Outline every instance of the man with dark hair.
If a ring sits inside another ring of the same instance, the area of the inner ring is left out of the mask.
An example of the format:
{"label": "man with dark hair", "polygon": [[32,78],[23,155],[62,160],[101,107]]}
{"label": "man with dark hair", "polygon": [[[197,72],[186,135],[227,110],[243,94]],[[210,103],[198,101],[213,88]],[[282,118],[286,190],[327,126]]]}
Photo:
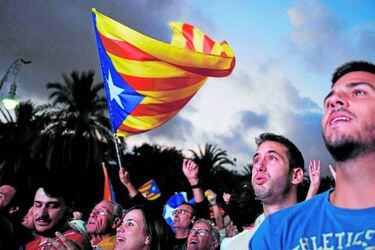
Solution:
{"label": "man with dark hair", "polygon": [[255,195],[262,203],[263,209],[263,213],[256,218],[253,229],[245,231],[231,239],[225,238],[222,243],[221,249],[243,249],[247,247],[249,241],[254,233],[263,221],[265,217],[284,208],[291,206],[297,203],[297,188],[303,179],[304,160],[301,153],[295,145],[289,140],[282,136],[270,133],[263,133],[255,140],[258,147],[253,157],[253,165],[251,182]]}
{"label": "man with dark hair", "polygon": [[230,198],[225,208],[226,213],[227,213],[240,232],[247,229],[251,229],[253,224],[255,220],[259,215],[262,210],[262,206],[260,202],[255,197],[254,191],[250,185],[246,184],[234,190],[230,196]]}
{"label": "man with dark hair", "polygon": [[118,204],[111,201],[103,200],[97,204],[91,212],[89,218],[87,222],[87,232],[90,236],[92,245],[94,249],[114,249],[116,242],[116,230],[121,224],[123,215],[123,211],[122,207]]}
{"label": "man with dark hair", "polygon": [[71,205],[71,200],[63,183],[52,179],[47,182],[38,188],[35,194],[34,203],[32,211],[36,237],[34,241],[30,242],[26,245],[26,249],[44,249],[49,247],[59,249],[59,247],[77,247],[80,249],[89,249],[90,245],[87,239],[81,234],[71,228],[68,223],[69,214],[72,212]]}
{"label": "man with dark hair", "polygon": [[195,218],[195,209],[192,205],[187,203],[184,203],[181,205],[173,211],[174,221],[175,239],[176,237],[175,244],[175,249],[186,249],[186,244],[189,231],[191,226],[194,222]]}
{"label": "man with dark hair", "polygon": [[325,143],[329,151],[336,162],[336,189],[328,191],[300,204],[271,215],[262,225],[251,241],[249,247],[255,249],[373,249],[375,245],[375,145],[375,65],[365,62],[350,62],[337,69],[333,76],[331,90],[324,101],[325,113],[322,119],[322,130]]}
{"label": "man with dark hair", "polygon": [[208,204],[205,199],[201,186],[199,175],[199,166],[191,160],[187,159],[183,159],[182,170],[190,185],[192,189],[193,194],[196,205],[194,206],[190,204],[186,203],[181,204],[177,209],[173,212],[174,218],[175,240],[174,249],[186,249],[188,235],[191,226],[194,222],[196,218],[210,218],[208,213],[209,209]]}
{"label": "man with dark hair", "polygon": [[297,203],[297,187],[302,182],[303,178],[304,160],[302,154],[294,144],[286,138],[282,136],[269,133],[263,133],[255,140],[258,147],[256,152],[253,157],[252,184],[255,194],[263,203],[263,209],[265,216],[275,212],[283,208],[291,206]]}

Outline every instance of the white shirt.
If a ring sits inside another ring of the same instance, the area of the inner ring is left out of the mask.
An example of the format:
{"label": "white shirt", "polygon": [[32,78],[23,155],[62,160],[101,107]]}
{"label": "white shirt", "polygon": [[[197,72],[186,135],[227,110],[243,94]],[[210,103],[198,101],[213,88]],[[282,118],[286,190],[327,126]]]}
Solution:
{"label": "white shirt", "polygon": [[264,221],[265,217],[264,213],[260,214],[255,221],[254,226],[253,228],[249,230],[245,230],[242,232],[230,238],[224,238],[224,239],[221,243],[220,250],[239,250],[248,249],[248,245],[250,240],[259,227],[262,223]]}

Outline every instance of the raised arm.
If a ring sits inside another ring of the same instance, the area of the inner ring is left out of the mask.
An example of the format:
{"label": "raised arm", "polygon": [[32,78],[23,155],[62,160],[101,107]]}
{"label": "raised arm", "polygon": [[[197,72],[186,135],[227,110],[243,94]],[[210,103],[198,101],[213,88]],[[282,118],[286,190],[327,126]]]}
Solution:
{"label": "raised arm", "polygon": [[309,172],[310,184],[309,189],[307,194],[306,199],[307,200],[313,197],[317,194],[320,184],[320,177],[321,163],[320,161],[312,160],[309,163]]}
{"label": "raised arm", "polygon": [[130,198],[132,198],[137,195],[138,191],[133,185],[130,180],[130,176],[128,171],[124,168],[120,167],[119,172],[119,178],[121,182],[126,188],[128,191]]}
{"label": "raised arm", "polygon": [[204,196],[202,190],[200,186],[198,174],[199,174],[199,167],[196,163],[191,160],[187,159],[183,160],[182,168],[183,172],[189,183],[192,189],[195,201],[195,202],[199,203],[203,201],[204,201]]}
{"label": "raised arm", "polygon": [[205,192],[207,192],[207,198],[209,202],[211,207],[212,207],[215,219],[217,229],[219,230],[223,229],[223,220],[222,216],[220,212],[220,209],[217,202],[217,194],[210,189],[209,189]]}

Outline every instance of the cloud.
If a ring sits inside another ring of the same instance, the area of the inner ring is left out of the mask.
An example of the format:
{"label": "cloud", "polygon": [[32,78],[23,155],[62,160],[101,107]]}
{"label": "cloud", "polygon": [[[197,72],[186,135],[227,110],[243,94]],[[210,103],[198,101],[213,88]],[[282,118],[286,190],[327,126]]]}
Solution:
{"label": "cloud", "polygon": [[241,111],[236,114],[233,115],[235,116],[239,115],[239,120],[238,127],[241,129],[247,129],[255,127],[261,128],[265,128],[267,124],[267,121],[268,117],[264,114],[257,114],[252,111],[247,110],[245,111]]}
{"label": "cloud", "polygon": [[334,162],[332,158],[326,149],[324,143],[321,131],[320,123],[322,114],[320,113],[309,112],[305,114],[296,114],[290,117],[292,126],[288,132],[290,138],[299,148],[303,154],[305,161],[305,170],[308,171],[308,162],[314,159],[322,161],[322,175],[326,175],[329,174],[328,165]]}
{"label": "cloud", "polygon": [[17,58],[24,58],[32,61],[31,65],[25,65],[19,75],[18,82],[19,87],[17,91],[18,97],[37,98],[47,100],[48,93],[45,86],[47,82],[63,81],[61,75],[64,73],[69,75],[73,70],[95,70],[97,81],[102,81],[101,72],[91,14],[92,7],[118,21],[136,30],[156,39],[169,42],[172,33],[168,26],[168,21],[178,20],[181,15],[189,14],[199,19],[199,14],[192,10],[190,6],[183,1],[172,0],[150,1],[84,1],[80,2],[74,1],[19,1],[5,0],[0,2],[0,55],[0,75],[4,74],[9,65]]}
{"label": "cloud", "polygon": [[157,142],[161,139],[168,141],[173,141],[177,143],[178,144],[185,141],[190,139],[194,129],[192,123],[188,120],[178,115],[172,119],[168,122],[160,127],[151,131],[146,134],[148,140],[152,141]]}
{"label": "cloud", "polygon": [[361,50],[363,54],[368,55],[369,55],[369,60],[373,62],[375,61],[374,47],[375,41],[375,25],[368,25],[370,26],[365,26],[361,28],[358,32],[358,41],[356,50]]}
{"label": "cloud", "polygon": [[[320,107],[310,98],[302,95],[290,79],[286,76],[282,65],[278,64],[275,60],[270,60],[271,67],[265,62],[260,63],[251,74],[251,78],[246,72],[240,72],[235,75],[237,87],[241,89],[244,97],[238,96],[235,98],[242,104],[241,109],[233,113],[231,117],[227,122],[230,126],[225,133],[216,132],[205,134],[205,140],[218,145],[228,151],[229,155],[237,158],[237,171],[246,164],[251,162],[251,157],[257,149],[253,139],[263,132],[271,132],[285,136],[295,143],[301,150],[308,165],[308,160],[313,159],[318,159],[323,160],[324,167],[332,160],[326,150],[321,136],[320,121],[322,112]],[[329,173],[325,169],[323,174]]]}
{"label": "cloud", "polygon": [[332,14],[328,8],[314,0],[308,0],[297,4],[295,7],[288,10],[289,19],[294,29],[291,36],[291,46],[296,54],[301,56],[303,61],[315,70],[320,71],[329,65],[343,62],[345,55],[350,49],[350,45],[344,38],[342,28],[338,18]]}
{"label": "cloud", "polygon": [[367,60],[374,60],[373,46],[375,38],[374,37],[375,29],[373,25],[367,25],[363,23],[358,23],[349,32],[345,26],[345,21],[344,17],[339,16],[323,4],[315,0],[306,0],[297,4],[292,8],[287,11],[290,22],[293,28],[290,39],[286,46],[290,52],[300,57],[307,67],[319,73],[330,71],[347,61],[360,59]]}

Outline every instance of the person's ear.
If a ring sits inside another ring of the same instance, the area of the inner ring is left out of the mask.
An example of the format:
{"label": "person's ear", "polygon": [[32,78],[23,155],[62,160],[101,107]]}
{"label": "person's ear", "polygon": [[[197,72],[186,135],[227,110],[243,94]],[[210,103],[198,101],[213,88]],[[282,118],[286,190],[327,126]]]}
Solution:
{"label": "person's ear", "polygon": [[146,236],[145,243],[145,245],[149,245],[151,242],[151,240],[150,236]]}
{"label": "person's ear", "polygon": [[18,210],[19,212],[19,207],[18,206],[14,206],[9,209],[9,214],[12,214],[17,212]]}
{"label": "person's ear", "polygon": [[119,217],[115,217],[115,218],[112,224],[112,228],[115,229],[119,227],[121,225],[122,221]]}
{"label": "person's ear", "polygon": [[300,184],[303,180],[303,169],[299,167],[298,168],[294,168],[293,170],[291,182],[292,184],[296,185]]}
{"label": "person's ear", "polygon": [[212,249],[217,249],[219,245],[218,241],[216,240],[215,239],[212,243]]}

